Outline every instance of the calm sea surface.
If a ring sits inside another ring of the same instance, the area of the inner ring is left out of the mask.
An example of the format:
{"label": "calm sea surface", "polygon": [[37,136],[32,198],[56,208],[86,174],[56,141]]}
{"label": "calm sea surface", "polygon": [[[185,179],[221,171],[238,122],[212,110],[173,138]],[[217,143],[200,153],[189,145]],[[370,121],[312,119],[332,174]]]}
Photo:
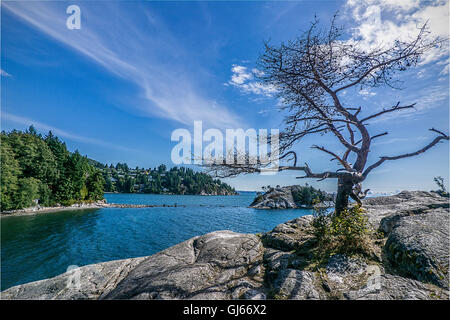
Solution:
{"label": "calm sea surface", "polygon": [[248,208],[256,193],[244,192],[237,196],[189,196],[134,194],[106,194],[105,197],[109,203],[185,205],[187,207],[153,208],[109,208],[42,213],[28,216],[6,217],[1,219],[1,290],[20,284],[56,276],[66,271],[68,266],[73,265],[81,266],[105,261],[150,255],[195,236],[218,230],[230,230],[243,233],[256,233],[268,231],[279,224],[303,215],[310,214],[310,210],[301,209],[281,210],[259,210]]}

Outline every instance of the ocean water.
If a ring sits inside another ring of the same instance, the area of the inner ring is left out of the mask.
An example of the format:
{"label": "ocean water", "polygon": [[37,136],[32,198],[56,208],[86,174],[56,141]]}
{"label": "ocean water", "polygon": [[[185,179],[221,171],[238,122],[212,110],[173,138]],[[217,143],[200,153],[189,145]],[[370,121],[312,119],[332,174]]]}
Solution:
{"label": "ocean water", "polygon": [[28,216],[5,217],[1,219],[1,290],[20,284],[52,277],[65,272],[70,265],[80,266],[112,260],[146,256],[150,255],[195,236],[218,230],[230,230],[243,233],[259,233],[268,231],[279,224],[303,215],[311,214],[311,210],[301,209],[279,210],[259,210],[248,208],[256,194],[252,192],[244,192],[236,196],[194,196],[134,194],[104,194],[109,203],[170,205],[177,204],[186,207],[123,208],[108,208],[41,213]]}

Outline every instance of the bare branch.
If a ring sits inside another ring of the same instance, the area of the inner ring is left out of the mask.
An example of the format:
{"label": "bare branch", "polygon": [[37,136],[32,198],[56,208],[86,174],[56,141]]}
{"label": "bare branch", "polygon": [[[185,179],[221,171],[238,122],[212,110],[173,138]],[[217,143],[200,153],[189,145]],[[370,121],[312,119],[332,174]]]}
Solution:
{"label": "bare branch", "polygon": [[346,161],[345,161],[336,154],[333,152],[328,150],[323,147],[320,147],[316,145],[314,145],[311,147],[320,150],[333,156],[333,160],[334,159],[338,160],[341,165],[348,171],[354,171]]}
{"label": "bare branch", "polygon": [[414,107],[416,103],[410,105],[404,106],[399,106],[400,102],[398,102],[397,105],[389,109],[383,109],[383,110],[379,112],[369,116],[361,120],[361,122],[366,122],[366,121],[379,116],[383,114],[400,110],[414,108]]}
{"label": "bare branch", "polygon": [[371,141],[372,140],[374,139],[388,134],[388,132],[384,132],[380,134],[378,134],[376,135],[371,137]]}
{"label": "bare branch", "polygon": [[354,132],[351,127],[349,123],[347,123],[346,125],[350,136],[350,141],[352,145],[355,145],[354,134]]}
{"label": "bare branch", "polygon": [[293,166],[295,167],[297,163],[297,157],[296,152],[292,151],[290,151],[288,152],[283,155],[279,157],[279,160],[283,159],[289,155],[293,155],[294,162]]}
{"label": "bare branch", "polygon": [[297,179],[312,178],[316,178],[321,180],[329,178],[345,178],[343,177],[359,179],[362,177],[359,173],[355,172],[331,172],[313,173],[310,169],[306,162],[304,167],[296,167],[298,168],[302,168],[301,170],[305,172],[305,176],[297,177],[295,178]]}
{"label": "bare branch", "polygon": [[404,155],[392,156],[386,156],[380,157],[380,159],[365,170],[363,174],[364,180],[370,172],[375,168],[379,166],[383,163],[388,160],[396,160],[409,157],[415,156],[425,152],[426,151],[431,148],[442,140],[448,140],[450,139],[448,135],[440,131],[433,128],[429,130],[432,131],[436,132],[440,134],[440,136],[436,137],[433,141],[421,149],[415,152],[403,154]]}
{"label": "bare branch", "polygon": [[429,130],[437,133],[445,137],[448,136],[443,132],[434,128],[432,128],[430,129]]}
{"label": "bare branch", "polygon": [[344,154],[342,158],[344,161],[347,161],[347,159],[351,151],[350,149],[347,149]]}

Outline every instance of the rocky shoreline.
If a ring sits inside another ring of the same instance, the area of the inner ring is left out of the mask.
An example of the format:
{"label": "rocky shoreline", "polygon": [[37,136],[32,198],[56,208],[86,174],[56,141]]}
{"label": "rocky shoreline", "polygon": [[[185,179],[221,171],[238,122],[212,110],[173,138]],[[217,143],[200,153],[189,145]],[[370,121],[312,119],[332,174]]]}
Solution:
{"label": "rocky shoreline", "polygon": [[1,217],[28,215],[40,213],[57,212],[61,211],[74,210],[99,209],[100,208],[137,208],[160,207],[184,207],[184,205],[176,205],[178,204],[170,205],[163,204],[161,205],[145,205],[125,204],[107,203],[105,199],[99,201],[86,203],[76,203],[72,205],[66,206],[42,207],[38,205],[33,207],[16,210],[7,211],[1,212]]}
{"label": "rocky shoreline", "polygon": [[[185,205],[181,205],[173,204],[174,205],[165,204],[157,205],[127,204],[107,203],[105,199],[97,201],[91,202],[84,202],[76,203],[72,205],[68,206],[59,205],[50,207],[43,207],[39,205],[31,207],[21,209],[5,211],[0,212],[0,217],[31,215],[39,213],[58,212],[58,211],[91,209],[108,208],[139,208],[162,207],[185,207]],[[215,193],[209,194],[203,192],[197,195],[202,196],[219,196],[238,195],[238,193],[231,193],[225,192],[219,193]],[[174,195],[172,194],[166,194],[169,195]]]}
{"label": "rocky shoreline", "polygon": [[325,265],[317,270],[310,268],[310,249],[314,244],[314,238],[311,232],[312,215],[304,216],[279,225],[271,231],[261,235],[236,233],[231,231],[218,231],[195,237],[150,256],[101,263],[81,267],[55,277],[9,288],[1,293],[1,299],[324,299],[342,299],[346,300],[365,299],[387,300],[394,299],[449,299],[449,200],[434,193],[417,191],[413,192],[405,191],[393,196],[365,199],[363,204],[370,222],[380,235],[374,242],[374,253],[372,257],[352,256],[337,254],[330,257]]}

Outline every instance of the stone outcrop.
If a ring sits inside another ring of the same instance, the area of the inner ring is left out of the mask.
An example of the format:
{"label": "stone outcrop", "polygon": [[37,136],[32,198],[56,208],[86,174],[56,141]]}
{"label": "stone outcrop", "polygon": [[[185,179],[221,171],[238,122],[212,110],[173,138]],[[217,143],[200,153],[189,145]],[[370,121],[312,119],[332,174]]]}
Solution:
{"label": "stone outcrop", "polygon": [[[304,186],[293,185],[289,186],[274,188],[272,188],[264,194],[260,194],[255,198],[250,207],[257,209],[285,209],[308,208],[312,208],[312,205],[305,205],[299,202],[295,195],[302,194],[302,188],[308,188]],[[329,201],[325,201],[320,205],[330,207],[334,205]]]}
{"label": "stone outcrop", "polygon": [[259,238],[254,235],[236,233],[229,231],[219,231],[196,237],[151,256],[131,271],[124,280],[119,283],[115,289],[105,295],[105,299],[147,299],[151,298],[174,299],[223,299],[238,298],[246,294],[251,295],[263,295],[261,260],[263,253],[263,247]]}
{"label": "stone outcrop", "polygon": [[96,299],[100,298],[115,288],[118,283],[134,268],[145,260],[145,258],[135,258],[131,259],[119,260],[84,266],[67,272],[52,278],[33,282],[13,287],[1,292],[1,299],[16,299],[25,300],[29,299],[50,300]]}
{"label": "stone outcrop", "polygon": [[429,282],[444,288],[449,289],[449,261],[450,239],[449,228],[450,224],[449,215],[449,198],[443,197],[433,192],[423,192],[419,191],[413,192],[405,191],[393,196],[368,199],[364,201],[365,207],[368,211],[368,216],[374,226],[387,235],[387,239],[384,251],[387,260],[396,271],[404,275],[425,282]]}
{"label": "stone outcrop", "polygon": [[264,242],[268,247],[286,251],[298,249],[304,245],[308,241],[312,239],[312,228],[311,224],[313,220],[313,215],[307,215],[287,222],[279,225],[275,227],[272,231],[264,234],[262,238]]}
{"label": "stone outcrop", "polygon": [[450,246],[449,239],[449,219],[448,210],[442,209],[434,209],[426,214],[422,214],[411,216],[406,216],[399,220],[389,235],[385,246],[387,258],[396,269],[408,276],[414,277],[418,280],[432,283],[447,289],[449,288],[449,280],[448,276],[449,266],[449,250]]}
{"label": "stone outcrop", "polygon": [[261,236],[224,231],[218,231],[190,239],[151,256],[108,262],[81,267],[53,278],[16,286],[2,292],[2,299],[251,299],[375,299],[448,299],[449,223],[448,199],[429,192],[403,192],[397,195],[364,200],[363,205],[373,226],[384,233],[384,238],[377,240],[381,255],[376,259],[338,254],[329,257],[325,265],[318,269],[311,267],[315,241],[312,231],[313,216],[304,216],[279,225]]}
{"label": "stone outcrop", "polygon": [[396,195],[368,198],[363,201],[369,220],[376,229],[379,229],[386,233],[390,232],[399,219],[406,216],[430,212],[430,210],[438,208],[449,208],[449,198],[443,197],[434,192],[416,191],[403,191]]}
{"label": "stone outcrop", "polygon": [[289,187],[284,187],[272,189],[265,193],[257,196],[250,206],[250,207],[258,209],[280,209],[299,208],[295,202],[292,194],[291,187],[287,186]]}

